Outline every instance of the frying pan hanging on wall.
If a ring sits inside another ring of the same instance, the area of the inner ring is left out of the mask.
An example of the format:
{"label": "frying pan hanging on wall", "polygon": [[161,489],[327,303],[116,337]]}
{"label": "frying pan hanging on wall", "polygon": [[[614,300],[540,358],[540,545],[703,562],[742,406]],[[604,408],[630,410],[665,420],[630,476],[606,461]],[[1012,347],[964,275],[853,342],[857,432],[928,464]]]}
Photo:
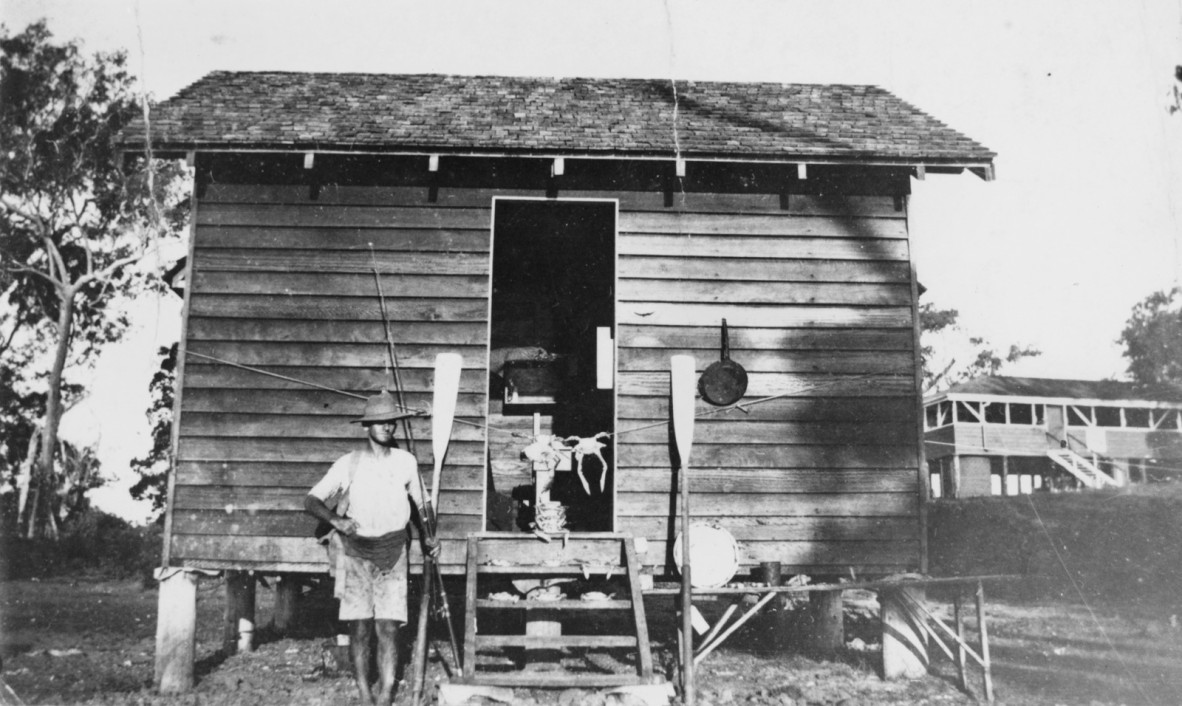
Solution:
{"label": "frying pan hanging on wall", "polygon": [[726,319],[722,319],[721,336],[721,359],[708,366],[699,379],[699,391],[703,399],[716,406],[730,405],[742,398],[748,386],[748,376],[743,366],[729,359],[729,345]]}

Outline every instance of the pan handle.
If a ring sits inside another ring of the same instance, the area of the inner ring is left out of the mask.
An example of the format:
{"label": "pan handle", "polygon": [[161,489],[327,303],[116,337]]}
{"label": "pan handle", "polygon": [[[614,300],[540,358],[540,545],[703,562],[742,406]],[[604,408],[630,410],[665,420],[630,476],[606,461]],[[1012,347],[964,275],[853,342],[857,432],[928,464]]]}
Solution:
{"label": "pan handle", "polygon": [[729,347],[727,323],[725,318],[723,318],[721,328],[721,361],[729,361]]}

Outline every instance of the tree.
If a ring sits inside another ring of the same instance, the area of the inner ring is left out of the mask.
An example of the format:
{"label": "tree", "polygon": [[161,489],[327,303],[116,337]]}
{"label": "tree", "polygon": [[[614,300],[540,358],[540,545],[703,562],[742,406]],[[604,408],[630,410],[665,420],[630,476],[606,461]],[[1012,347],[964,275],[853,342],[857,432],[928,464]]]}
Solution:
{"label": "tree", "polygon": [[921,305],[919,309],[921,330],[921,355],[923,362],[923,393],[926,395],[981,375],[995,375],[1007,364],[1016,362],[1023,358],[1041,355],[1041,351],[1029,346],[1010,345],[1008,351],[1002,354],[984,338],[967,334],[958,325],[959,311],[955,309],[940,309],[930,302]]}
{"label": "tree", "polygon": [[[55,44],[43,20],[14,35],[0,25],[0,194],[0,285],[4,290],[5,329],[0,330],[0,363],[18,373],[9,383],[12,392],[41,396],[26,400],[25,414],[36,413],[40,419],[24,441],[26,458],[35,456],[29,490],[27,534],[55,534],[50,499],[61,478],[55,471],[55,458],[62,452],[57,438],[61,414],[80,392],[65,381],[66,370],[92,364],[100,347],[121,337],[129,322],[113,302],[152,284],[136,265],[166,237],[178,237],[185,213],[179,182],[184,167],[145,156],[124,170],[114,139],[139,111],[123,53],[83,55],[75,42]],[[17,362],[33,363],[48,357],[48,369],[16,367]]]}
{"label": "tree", "polygon": [[1129,361],[1128,371],[1135,382],[1153,384],[1173,382],[1182,384],[1182,287],[1155,292],[1133,307],[1131,314],[1118,340],[1125,348],[1123,356]]}
{"label": "tree", "polygon": [[179,346],[175,343],[169,347],[162,347],[158,350],[161,357],[160,367],[150,382],[152,401],[147,415],[152,427],[153,447],[146,456],[133,459],[130,466],[142,477],[130,488],[131,495],[137,500],[151,500],[154,512],[163,511],[167,498],[167,480],[170,463],[171,441],[176,366]]}

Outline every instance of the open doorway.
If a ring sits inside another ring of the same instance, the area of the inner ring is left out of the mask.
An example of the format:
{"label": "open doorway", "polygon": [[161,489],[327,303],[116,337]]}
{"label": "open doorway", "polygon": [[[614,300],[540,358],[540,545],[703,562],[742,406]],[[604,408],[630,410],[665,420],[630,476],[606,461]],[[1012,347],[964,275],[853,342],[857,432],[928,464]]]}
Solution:
{"label": "open doorway", "polygon": [[490,313],[488,529],[529,530],[541,518],[535,516],[539,500],[563,514],[566,528],[573,531],[611,531],[613,524],[615,283],[616,206],[614,202],[499,199],[494,201],[491,309]]}

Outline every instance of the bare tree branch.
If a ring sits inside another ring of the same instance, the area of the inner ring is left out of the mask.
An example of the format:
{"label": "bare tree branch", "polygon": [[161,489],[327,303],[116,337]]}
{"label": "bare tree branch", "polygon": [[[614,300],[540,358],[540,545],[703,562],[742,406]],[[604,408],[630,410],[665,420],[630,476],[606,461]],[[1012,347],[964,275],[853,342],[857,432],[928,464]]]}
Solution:
{"label": "bare tree branch", "polygon": [[15,265],[10,267],[10,271],[29,274],[39,277],[58,289],[64,285],[61,281],[38,269],[21,265]]}

